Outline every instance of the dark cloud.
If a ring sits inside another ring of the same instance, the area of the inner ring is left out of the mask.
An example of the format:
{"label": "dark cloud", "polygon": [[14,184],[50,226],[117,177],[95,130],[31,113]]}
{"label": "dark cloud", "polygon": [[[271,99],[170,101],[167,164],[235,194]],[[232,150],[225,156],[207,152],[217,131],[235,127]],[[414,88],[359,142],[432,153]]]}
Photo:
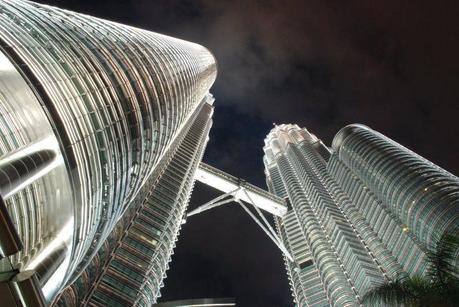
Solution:
{"label": "dark cloud", "polygon": [[[216,98],[214,125],[205,159],[218,167],[263,186],[262,150],[263,140],[273,122],[291,122],[304,126],[330,144],[335,133],[346,124],[360,122],[369,125],[454,173],[459,174],[457,126],[459,91],[459,30],[457,1],[409,1],[405,0],[371,1],[302,0],[280,1],[234,0],[230,1],[208,0],[137,0],[127,1],[90,0],[46,1],[64,7],[201,43],[211,49],[217,57],[219,68],[218,80],[212,90]],[[236,208],[228,207],[209,212],[186,225],[179,241],[164,293],[167,298],[194,294],[207,295],[240,296],[245,306],[288,306],[289,295],[278,252]],[[197,272],[193,263],[207,265],[208,271]],[[193,196],[205,197],[206,191],[201,191]],[[200,202],[193,197],[192,206]]]}
{"label": "dark cloud", "polygon": [[[459,165],[456,161],[457,142],[446,136],[457,134],[458,130],[455,120],[457,115],[459,61],[457,57],[459,50],[459,28],[456,18],[458,11],[456,1],[445,1],[440,5],[430,1],[419,1],[414,5],[408,1],[363,2],[359,1],[247,1],[243,0],[229,1],[202,0],[198,1],[158,1],[135,1],[136,23],[204,44],[215,53],[219,62],[219,77],[213,90],[217,99],[216,107],[227,105],[242,112],[256,114],[267,122],[294,122],[307,127],[329,143],[338,129],[351,122],[363,122],[403,143],[455,173],[459,173]],[[224,125],[231,129],[231,123],[224,121]],[[439,148],[450,148],[446,152]]]}
{"label": "dark cloud", "polygon": [[[400,141],[455,173],[459,173],[459,166],[453,153],[459,149],[457,143],[437,133],[457,134],[458,130],[455,120],[459,90],[457,84],[459,69],[459,25],[456,21],[458,6],[455,1],[442,1],[441,5],[431,1],[418,1],[415,5],[408,1],[385,1],[381,2],[298,0],[285,1],[209,0],[158,0],[112,1],[68,0],[53,2],[59,5],[198,42],[210,48],[215,54],[219,63],[219,76],[213,90],[217,99],[216,107],[226,105],[246,113],[255,113],[268,122],[296,122],[307,127],[329,143],[339,127],[352,122],[363,122]],[[430,148],[451,148],[448,152],[438,153]],[[411,136],[422,135],[424,141],[414,142]]]}

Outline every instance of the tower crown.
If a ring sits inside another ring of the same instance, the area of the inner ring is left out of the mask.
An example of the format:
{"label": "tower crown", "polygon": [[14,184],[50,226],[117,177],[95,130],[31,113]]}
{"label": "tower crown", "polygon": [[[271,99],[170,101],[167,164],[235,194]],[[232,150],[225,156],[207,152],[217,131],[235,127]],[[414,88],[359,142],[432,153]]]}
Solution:
{"label": "tower crown", "polygon": [[265,144],[264,148],[265,156],[264,163],[270,164],[273,160],[276,155],[285,150],[288,144],[298,144],[305,141],[312,144],[320,140],[314,135],[305,128],[301,128],[295,124],[282,124],[280,125],[274,124],[274,126],[264,140]]}

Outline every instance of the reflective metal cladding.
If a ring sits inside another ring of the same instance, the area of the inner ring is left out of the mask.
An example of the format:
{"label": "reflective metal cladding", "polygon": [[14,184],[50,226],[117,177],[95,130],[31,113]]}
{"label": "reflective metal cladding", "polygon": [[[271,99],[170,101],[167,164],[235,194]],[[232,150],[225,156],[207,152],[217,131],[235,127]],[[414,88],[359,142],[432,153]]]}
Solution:
{"label": "reflective metal cladding", "polygon": [[264,159],[268,188],[279,196],[288,198],[291,207],[285,217],[277,217],[276,222],[279,233],[293,257],[294,261],[285,260],[295,300],[299,306],[340,306],[359,305],[362,297],[370,288],[385,281],[409,275],[424,274],[427,268],[426,255],[429,248],[433,248],[443,233],[459,233],[459,182],[458,178],[379,133],[363,125],[349,125],[338,132],[333,141],[332,149],[327,148],[317,137],[296,125],[278,125],[270,132],[265,140],[265,155]]}
{"label": "reflective metal cladding", "polygon": [[174,141],[163,162],[154,172],[135,199],[91,262],[75,282],[64,290],[55,300],[55,306],[67,307],[72,306],[151,306],[159,298],[165,276],[185,213],[194,181],[194,175],[203,155],[212,121],[213,108],[209,103],[214,99],[209,96],[198,110],[197,116],[190,122],[191,126],[185,129],[178,139]]}
{"label": "reflective metal cladding", "polygon": [[59,288],[79,276],[147,180],[203,101],[216,77],[215,59],[209,51],[200,45],[96,18],[26,1],[7,0],[0,3],[0,190],[24,246],[22,251],[10,257],[12,264],[22,269],[36,270],[46,298],[51,299]]}

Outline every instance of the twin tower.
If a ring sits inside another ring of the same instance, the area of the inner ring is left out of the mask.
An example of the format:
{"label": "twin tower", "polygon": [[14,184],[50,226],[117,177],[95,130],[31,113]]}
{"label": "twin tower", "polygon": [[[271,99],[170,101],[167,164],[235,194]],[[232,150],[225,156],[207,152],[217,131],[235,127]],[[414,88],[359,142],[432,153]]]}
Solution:
{"label": "twin tower", "polygon": [[[296,303],[300,306],[358,306],[362,295],[371,287],[403,275],[422,274],[427,269],[426,254],[444,232],[459,232],[459,179],[384,136],[362,125],[347,126],[337,134],[331,149],[306,130],[294,125],[276,125],[265,140],[265,166],[269,193],[201,163],[212,122],[214,97],[208,92],[216,77],[216,60],[207,49],[196,44],[127,26],[27,1],[3,0],[0,4],[0,288],[3,306],[36,306],[53,304],[59,306],[150,306],[156,302],[186,210],[195,179],[214,185],[243,206],[253,205],[265,223],[263,228],[283,252]],[[275,231],[259,209],[274,214]]]}

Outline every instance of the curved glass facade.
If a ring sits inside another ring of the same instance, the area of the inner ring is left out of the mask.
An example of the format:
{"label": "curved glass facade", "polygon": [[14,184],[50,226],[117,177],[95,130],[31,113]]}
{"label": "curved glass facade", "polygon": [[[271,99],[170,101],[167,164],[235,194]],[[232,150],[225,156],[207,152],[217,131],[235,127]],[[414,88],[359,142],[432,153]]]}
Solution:
{"label": "curved glass facade", "polygon": [[[15,188],[6,196],[6,204],[25,246],[22,252],[12,257],[13,264],[20,267],[37,269],[45,290],[47,284],[50,288],[45,294],[49,300],[63,284],[73,282],[97,253],[115,224],[122,216],[160,162],[174,140],[178,138],[206,95],[216,76],[215,60],[208,50],[199,45],[147,31],[27,1],[7,0],[0,3],[0,39],[1,87],[0,106],[1,117],[0,164],[14,161],[13,166],[5,164],[1,180],[16,184],[5,184],[5,189]],[[20,158],[30,160],[35,170],[23,162],[14,162]],[[13,83],[18,91],[8,90]],[[57,281],[53,276],[67,276]]]}
{"label": "curved glass facade", "polygon": [[[296,303],[306,305],[310,304],[320,297],[315,306],[325,306],[329,304],[336,306],[353,306],[359,303],[359,291],[365,290],[371,283],[371,279],[364,283],[365,279],[360,277],[377,276],[377,268],[371,260],[365,253],[364,247],[354,234],[343,213],[326,188],[323,181],[322,174],[317,173],[316,167],[323,168],[328,155],[321,156],[314,148],[323,146],[317,138],[306,130],[293,125],[281,125],[275,127],[265,139],[265,165],[268,175],[268,185],[274,188],[272,192],[284,189],[290,201],[292,208],[286,217],[278,220],[278,230],[296,257],[294,262],[286,262],[291,279]],[[298,246],[290,233],[299,233],[305,240],[302,249],[298,252]],[[312,288],[309,280],[312,275],[322,286]],[[308,151],[313,151],[318,160],[307,157]],[[276,173],[281,176],[273,182],[272,178],[277,178]]]}
{"label": "curved glass facade", "polygon": [[[11,218],[22,242],[23,247],[21,251],[9,257],[12,265],[20,270],[36,270],[43,285],[44,294],[52,294],[55,290],[52,285],[62,283],[64,274],[68,268],[74,239],[72,232],[74,225],[74,213],[71,180],[58,139],[39,100],[10,60],[0,50],[0,191]],[[0,271],[10,271],[7,267],[0,266]],[[53,278],[50,274],[54,272],[61,273]],[[55,259],[51,263],[45,259]]]}
{"label": "curved glass facade", "polygon": [[92,306],[151,306],[160,295],[160,289],[163,285],[163,281],[186,209],[194,180],[194,174],[203,154],[211,123],[211,116],[214,109],[206,102],[200,110],[196,118],[191,122],[191,126],[187,128],[188,132],[173,144],[171,151],[167,155],[161,171],[149,179],[149,183],[144,187],[144,191],[137,196],[135,202],[117,225],[107,241],[114,242],[109,254],[105,253],[99,257],[94,257],[90,265],[75,283],[65,289],[56,302],[56,306],[79,306],[88,304]]}
{"label": "curved glass facade", "polygon": [[[379,262],[386,270],[389,276],[393,276],[406,272],[410,274],[421,274],[425,272],[426,268],[426,259],[425,250],[418,240],[407,229],[403,222],[394,215],[387,205],[376,197],[374,193],[348,168],[339,159],[334,153],[327,168],[330,173],[341,186],[351,200],[361,217],[363,217],[363,226],[368,229],[373,230],[372,236],[367,238],[368,245]],[[363,234],[368,233],[364,230]]]}
{"label": "curved glass facade", "polygon": [[387,212],[395,217],[400,228],[412,238],[420,248],[434,247],[441,235],[446,232],[459,232],[459,179],[441,168],[379,133],[361,125],[351,125],[342,129],[337,135],[333,143],[338,159],[351,170],[357,180],[363,182],[368,189],[381,203],[385,207]]}
{"label": "curved glass facade", "polygon": [[459,181],[456,177],[384,136],[362,125],[350,125],[338,132],[333,141],[333,150],[328,149],[320,140],[306,130],[294,125],[281,125],[275,127],[265,139],[264,158],[268,188],[278,196],[290,198],[291,207],[286,216],[276,220],[278,231],[294,258],[294,263],[285,259],[296,303],[300,306],[343,306],[358,305],[363,294],[374,285],[405,276],[425,273],[427,268],[426,254],[444,232],[458,232],[459,210],[458,199]]}

